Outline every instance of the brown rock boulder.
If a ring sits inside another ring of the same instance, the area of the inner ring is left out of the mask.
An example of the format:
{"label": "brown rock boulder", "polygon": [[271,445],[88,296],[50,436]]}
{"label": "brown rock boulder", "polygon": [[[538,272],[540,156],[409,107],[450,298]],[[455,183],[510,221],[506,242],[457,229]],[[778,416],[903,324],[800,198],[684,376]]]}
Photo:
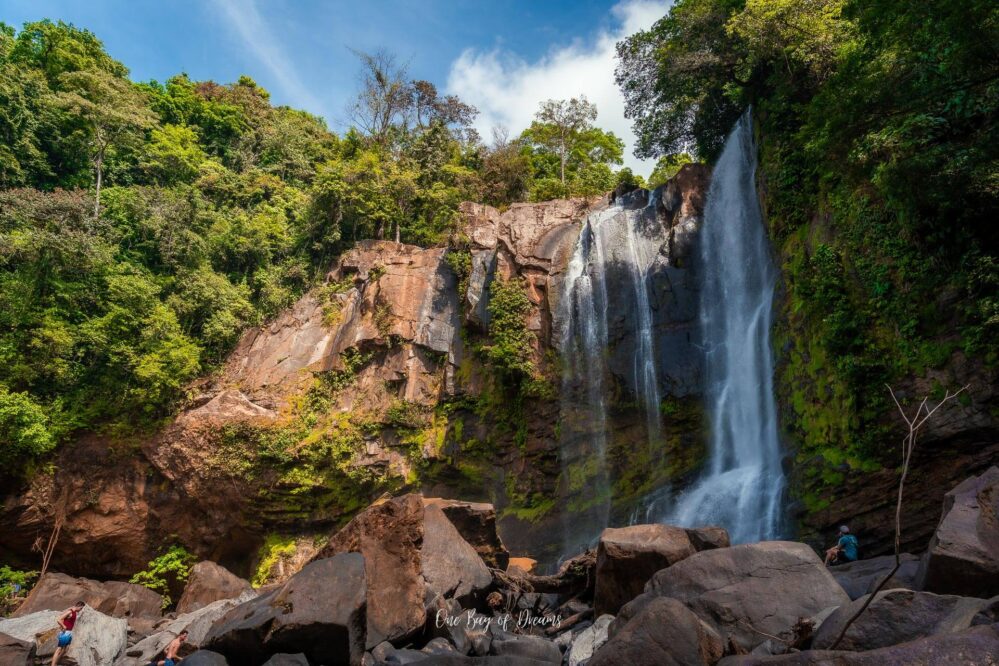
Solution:
{"label": "brown rock boulder", "polygon": [[420,496],[411,494],[374,504],[356,516],[342,529],[334,535],[313,561],[341,553],[358,552],[364,556],[364,566],[367,584],[366,641],[369,649],[384,641],[396,642],[403,641],[421,630],[425,623],[425,583],[422,571],[421,551],[424,538],[424,507]]}
{"label": "brown rock boulder", "polygon": [[[966,629],[976,622],[976,616],[993,603],[999,605],[999,597],[991,601],[977,598],[934,594],[903,589],[881,591],[863,613],[851,624],[839,646],[839,650],[860,651],[876,649],[934,635],[957,632]],[[817,629],[811,645],[816,649],[830,649],[849,619],[854,616],[867,600],[867,595],[843,606],[830,615]]]}
{"label": "brown rock boulder", "polygon": [[424,498],[425,506],[435,505],[439,507],[461,535],[476,551],[488,567],[505,570],[510,560],[510,555],[500,539],[496,524],[496,513],[492,504],[433,498]]}
{"label": "brown rock boulder", "polygon": [[363,557],[356,553],[344,553],[331,558],[312,562],[277,589],[233,608],[213,626],[203,644],[208,650],[222,654],[230,663],[258,666],[277,653],[304,653],[311,663],[338,664],[359,664],[364,650],[365,582],[365,565]]}
{"label": "brown rock boulder", "polygon": [[25,601],[14,614],[14,618],[45,610],[63,610],[82,600],[93,609],[110,616],[120,618],[160,618],[163,598],[158,594],[142,586],[118,581],[100,582],[84,578],[76,578],[60,573],[46,573],[37,583]]}
{"label": "brown rock boulder", "polygon": [[718,662],[718,666],[947,666],[984,666],[996,663],[996,656],[999,652],[999,624],[972,627],[962,632],[933,636],[901,644],[862,652],[810,650],[786,655],[774,656],[747,655],[727,657]]}
{"label": "brown rock boulder", "polygon": [[696,551],[708,550],[718,548],[725,548],[731,546],[729,535],[726,529],[722,527],[713,526],[690,528],[685,529],[690,540]]}
{"label": "brown rock boulder", "polygon": [[672,597],[683,602],[698,616],[716,629],[727,645],[730,640],[747,652],[765,640],[763,633],[777,635],[793,626],[800,617],[811,617],[828,608],[849,603],[849,598],[809,546],[794,542],[770,541],[699,552],[655,574],[645,589],[655,595]]}
{"label": "brown rock boulder", "polygon": [[918,577],[919,587],[928,591],[969,596],[988,597],[999,595],[999,467],[992,467],[980,476],[968,478],[945,495],[942,518],[931,540]]}
{"label": "brown rock boulder", "polygon": [[701,620],[682,603],[674,599],[660,597],[652,600],[586,662],[587,666],[619,666],[625,664],[632,666],[691,666],[715,664],[723,652],[722,642],[717,632]]}
{"label": "brown rock boulder", "polygon": [[189,577],[183,593],[177,605],[176,612],[180,614],[192,612],[219,600],[236,598],[252,590],[249,582],[236,576],[223,567],[211,561],[203,561],[198,563],[191,569]]}
{"label": "brown rock boulder", "polygon": [[685,529],[661,524],[649,524],[618,528],[606,528],[601,535],[597,549],[594,609],[597,616],[605,614],[615,615],[623,605],[642,593],[646,584],[656,572],[672,565],[695,553],[695,549]]}
{"label": "brown rock boulder", "polygon": [[424,508],[423,541],[420,555],[423,576],[431,590],[446,598],[468,600],[474,595],[481,595],[492,583],[492,576],[482,559],[471,545],[465,541],[438,505],[430,504]]}

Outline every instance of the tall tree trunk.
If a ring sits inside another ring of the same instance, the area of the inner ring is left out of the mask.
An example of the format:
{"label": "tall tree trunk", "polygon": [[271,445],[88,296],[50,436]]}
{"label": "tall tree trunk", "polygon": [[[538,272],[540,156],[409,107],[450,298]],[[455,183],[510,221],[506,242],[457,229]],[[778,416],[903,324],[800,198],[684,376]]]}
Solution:
{"label": "tall tree trunk", "polygon": [[94,217],[96,220],[99,216],[100,204],[100,194],[102,182],[102,171],[103,155],[101,155],[95,160],[96,174],[95,203],[94,208]]}
{"label": "tall tree trunk", "polygon": [[401,240],[400,223],[397,219],[395,225],[395,242],[400,244]]}

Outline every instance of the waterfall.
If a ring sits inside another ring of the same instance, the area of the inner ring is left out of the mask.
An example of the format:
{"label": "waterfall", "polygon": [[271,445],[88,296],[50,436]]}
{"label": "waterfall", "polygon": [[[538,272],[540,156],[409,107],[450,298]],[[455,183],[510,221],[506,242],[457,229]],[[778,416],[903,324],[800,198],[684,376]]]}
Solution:
{"label": "waterfall", "polygon": [[778,537],[781,523],[781,497],[784,487],[773,387],[773,361],[770,343],[772,307],[776,275],[755,189],[756,154],[748,111],[730,133],[713,173],[700,234],[700,255],[702,276],[700,329],[705,355],[704,391],[710,431],[710,461],[700,480],[678,497],[666,521],[684,525],[721,525],[728,529],[733,542],[748,542]]}
{"label": "waterfall", "polygon": [[[660,435],[660,392],[647,279],[663,241],[663,232],[651,200],[644,205],[628,200],[589,215],[583,224],[575,248],[565,272],[558,317],[562,327],[559,343],[563,365],[559,428],[563,496],[568,505],[563,515],[563,553],[575,554],[592,543],[609,521],[611,492],[607,460],[608,436],[608,398],[626,387],[644,412],[648,438]],[[610,348],[628,350],[629,365],[611,370]]]}

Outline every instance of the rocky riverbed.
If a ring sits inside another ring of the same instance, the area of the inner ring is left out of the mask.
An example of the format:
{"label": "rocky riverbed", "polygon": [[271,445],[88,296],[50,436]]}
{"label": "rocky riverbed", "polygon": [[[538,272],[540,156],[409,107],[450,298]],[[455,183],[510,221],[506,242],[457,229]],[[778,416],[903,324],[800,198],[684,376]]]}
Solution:
{"label": "rocky riverbed", "polygon": [[480,664],[538,666],[821,664],[995,664],[999,646],[999,470],[996,466],[947,493],[941,519],[925,553],[902,556],[902,567],[854,623],[849,623],[895,560],[881,557],[829,569],[809,545],[784,540],[730,546],[726,530],[709,526],[693,529],[655,524],[605,529],[596,549],[568,559],[553,576],[533,574],[529,558],[511,558],[498,535],[492,505],[404,495],[375,502],[327,539],[311,558],[285,570],[277,581],[257,589],[210,560],[195,565],[174,610],[163,616],[161,596],[141,586],[114,581],[101,582],[47,572],[11,617],[0,620],[0,665],[23,666],[47,662],[54,651],[57,613],[78,600],[86,601],[65,663],[80,666],[140,666],[154,660],[182,629],[189,632],[181,663],[191,666],[282,665]]}

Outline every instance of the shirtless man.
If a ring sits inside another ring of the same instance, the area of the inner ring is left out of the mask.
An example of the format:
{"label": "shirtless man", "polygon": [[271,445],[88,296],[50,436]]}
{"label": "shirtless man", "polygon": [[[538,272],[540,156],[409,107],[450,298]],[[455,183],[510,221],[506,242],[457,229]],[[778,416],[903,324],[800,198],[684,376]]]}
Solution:
{"label": "shirtless man", "polygon": [[164,653],[164,659],[156,662],[156,666],[175,666],[180,660],[178,656],[179,649],[185,642],[188,635],[188,630],[183,630],[166,646]]}
{"label": "shirtless man", "polygon": [[79,614],[83,609],[86,603],[82,601],[78,601],[74,606],[64,611],[56,620],[60,630],[57,641],[57,647],[53,655],[51,666],[56,666],[68,648],[72,640],[72,632],[74,628]]}

